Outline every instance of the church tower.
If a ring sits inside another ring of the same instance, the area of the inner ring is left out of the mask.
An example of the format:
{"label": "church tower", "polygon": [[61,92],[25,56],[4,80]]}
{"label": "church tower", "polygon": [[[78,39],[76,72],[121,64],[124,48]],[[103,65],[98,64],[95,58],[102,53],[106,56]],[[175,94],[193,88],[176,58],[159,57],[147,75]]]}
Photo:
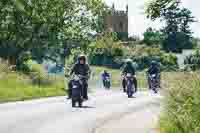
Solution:
{"label": "church tower", "polygon": [[115,7],[114,2],[111,9],[111,13],[106,15],[104,20],[105,24],[105,28],[106,28],[105,30],[112,32],[116,32],[118,36],[119,39],[123,41],[126,41],[128,38],[128,5],[126,6],[126,10],[122,11],[124,10],[116,10]]}

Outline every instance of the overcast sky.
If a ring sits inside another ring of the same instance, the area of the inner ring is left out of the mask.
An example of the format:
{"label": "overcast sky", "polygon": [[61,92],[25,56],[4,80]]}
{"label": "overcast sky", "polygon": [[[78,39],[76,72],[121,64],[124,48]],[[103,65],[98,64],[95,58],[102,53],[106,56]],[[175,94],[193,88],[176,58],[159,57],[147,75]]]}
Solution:
{"label": "overcast sky", "polygon": [[[126,4],[130,5],[129,6],[129,34],[132,34],[141,36],[146,29],[147,28],[151,26],[152,27],[157,28],[162,27],[162,26],[160,22],[161,21],[153,22],[152,21],[147,19],[144,14],[144,6],[145,0],[104,0],[107,4],[111,6],[114,1],[116,9],[125,10],[126,8]],[[199,37],[200,37],[200,4],[200,0],[182,0],[183,4],[183,6],[190,9],[198,21],[199,19],[199,21],[192,25],[192,31],[194,32],[194,36]]]}

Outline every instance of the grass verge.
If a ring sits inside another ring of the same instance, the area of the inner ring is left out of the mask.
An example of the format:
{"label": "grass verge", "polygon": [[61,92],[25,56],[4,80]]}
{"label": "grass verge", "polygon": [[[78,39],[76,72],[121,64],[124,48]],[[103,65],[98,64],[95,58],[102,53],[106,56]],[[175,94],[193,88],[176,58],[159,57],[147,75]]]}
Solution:
{"label": "grass verge", "polygon": [[[30,99],[34,99],[44,97],[48,97],[65,95],[63,78],[62,76],[50,75],[42,75],[38,77],[39,74],[33,74],[36,76],[34,76],[31,74],[25,74],[18,72],[12,72],[8,69],[8,65],[4,64],[6,63],[1,63],[0,66],[0,103],[4,102],[17,101],[21,101]],[[35,81],[39,81],[40,82],[35,82]],[[44,76],[41,78],[39,77]]]}
{"label": "grass verge", "polygon": [[195,72],[197,73],[180,73],[175,75],[171,78],[171,82],[166,83],[166,84],[168,88],[165,93],[166,95],[164,103],[164,109],[160,119],[160,129],[161,133],[199,133],[200,129],[200,111],[199,109],[200,105],[200,101],[199,97],[200,93],[200,72]]}

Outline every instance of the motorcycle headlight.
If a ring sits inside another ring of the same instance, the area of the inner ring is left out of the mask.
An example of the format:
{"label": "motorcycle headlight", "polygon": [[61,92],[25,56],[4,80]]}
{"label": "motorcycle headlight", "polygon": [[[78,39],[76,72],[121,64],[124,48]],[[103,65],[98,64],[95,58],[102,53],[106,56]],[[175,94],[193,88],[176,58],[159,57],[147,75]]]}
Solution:
{"label": "motorcycle headlight", "polygon": [[130,77],[133,76],[129,73],[128,72],[126,76],[128,77]]}
{"label": "motorcycle headlight", "polygon": [[79,78],[76,74],[73,79],[76,81],[80,80],[79,79]]}
{"label": "motorcycle headlight", "polygon": [[153,74],[152,77],[155,78],[156,76],[156,74]]}

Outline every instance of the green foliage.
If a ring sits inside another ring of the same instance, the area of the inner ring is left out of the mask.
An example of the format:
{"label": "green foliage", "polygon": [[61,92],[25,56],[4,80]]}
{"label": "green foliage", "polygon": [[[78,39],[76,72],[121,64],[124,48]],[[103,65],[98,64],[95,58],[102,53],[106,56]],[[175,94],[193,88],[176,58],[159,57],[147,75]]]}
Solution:
{"label": "green foliage", "polygon": [[157,32],[154,28],[153,30],[151,27],[147,29],[143,35],[144,35],[143,43],[149,46],[159,46],[162,42],[162,35],[158,30]]}
{"label": "green foliage", "polygon": [[30,52],[21,52],[18,58],[17,59],[16,69],[19,71],[23,71],[21,72],[27,73],[31,71],[30,68],[27,63],[31,60],[32,57],[31,56]]}
{"label": "green foliage", "polygon": [[145,12],[148,18],[152,18],[150,19],[154,20],[161,17],[162,16],[162,12],[163,12],[168,9],[172,6],[176,5],[177,0],[151,0],[147,2],[145,8]]}
{"label": "green foliage", "polygon": [[117,37],[115,33],[109,33],[107,32],[99,38],[98,37],[96,41],[91,43],[89,47],[91,52],[90,52],[89,56],[90,62],[92,65],[105,65],[113,67],[119,67],[119,64],[116,62],[120,62],[119,59],[121,57],[123,57],[124,53],[122,44],[121,43],[116,41],[117,39]]}
{"label": "green foliage", "polygon": [[[77,59],[79,55],[84,53],[83,50],[79,49],[81,48],[77,48],[75,49],[71,49],[71,54],[64,60],[66,60],[65,63],[65,72],[71,72],[70,71],[74,63],[76,63]],[[67,74],[69,73],[65,73]],[[86,55],[87,57],[87,54]]]}
{"label": "green foliage", "polygon": [[199,133],[200,127],[200,112],[198,108],[200,105],[199,94],[200,96],[200,84],[199,79],[200,81],[199,73],[192,73],[194,74],[188,73],[181,73],[183,74],[179,74],[179,76],[175,76],[171,82],[168,82],[169,85],[166,91],[165,103],[163,111],[164,111],[162,115],[161,114],[160,127],[162,133]]}
{"label": "green foliage", "polygon": [[[0,102],[16,101],[43,97],[48,97],[52,96],[65,95],[65,91],[63,90],[64,86],[63,78],[61,77],[55,77],[51,75],[42,75],[46,77],[44,77],[38,82],[34,82],[36,79],[39,80],[37,77],[38,77],[38,71],[42,71],[40,66],[33,67],[32,70],[34,70],[34,73],[25,74],[20,72],[14,72],[16,71],[11,72],[8,65],[3,61],[1,61],[0,64]],[[51,81],[51,83],[46,84],[47,81]]]}
{"label": "green foliage", "polygon": [[178,67],[177,62],[177,58],[174,54],[170,53],[171,54],[166,53],[159,48],[155,48],[143,46],[138,46],[134,48],[133,48],[128,52],[126,52],[127,56],[131,57],[138,65],[139,66],[138,69],[141,70],[145,69],[149,67],[152,60],[155,60],[160,63],[161,67],[162,70],[166,70],[167,71],[172,70],[176,70]]}
{"label": "green foliage", "polygon": [[128,39],[128,33],[126,32],[117,32],[117,36],[119,40],[127,41]]}
{"label": "green foliage", "polygon": [[181,52],[183,48],[184,49],[190,49],[193,47],[192,40],[192,33],[189,26],[193,21],[194,23],[194,18],[190,10],[185,8],[180,8],[178,3],[176,6],[173,6],[166,11],[162,14],[163,17],[166,22],[166,26],[164,27],[163,32],[164,36],[163,49],[169,52],[169,51],[176,52]]}
{"label": "green foliage", "polygon": [[44,0],[40,1],[36,0],[13,0],[6,1],[4,0],[0,2],[0,49],[7,49],[3,56],[6,57],[11,55],[18,58],[21,53],[29,51],[32,52],[33,49],[39,53],[38,55],[42,58],[44,58],[46,54],[50,54],[50,52],[43,50],[46,48],[51,46],[52,47],[63,49],[66,40],[87,40],[88,34],[92,31],[101,31],[103,28],[99,27],[102,22],[102,17],[104,12],[106,12],[105,4],[100,0]]}
{"label": "green foliage", "polygon": [[198,38],[193,38],[192,41],[193,47],[197,49],[200,49],[200,39]]}
{"label": "green foliage", "polygon": [[187,70],[189,68],[194,71],[199,70],[200,68],[200,50],[197,50],[195,53],[187,57],[186,58],[184,62],[186,66]]}
{"label": "green foliage", "polygon": [[192,39],[192,33],[190,29],[190,24],[196,21],[194,19],[190,10],[181,6],[181,1],[177,0],[153,0],[148,3],[146,10],[147,17],[149,17],[154,20],[159,18],[166,23],[165,24],[165,25],[163,29],[162,28],[163,39],[162,46],[165,51],[170,52],[181,52],[183,48],[184,49],[189,49],[193,48]]}

